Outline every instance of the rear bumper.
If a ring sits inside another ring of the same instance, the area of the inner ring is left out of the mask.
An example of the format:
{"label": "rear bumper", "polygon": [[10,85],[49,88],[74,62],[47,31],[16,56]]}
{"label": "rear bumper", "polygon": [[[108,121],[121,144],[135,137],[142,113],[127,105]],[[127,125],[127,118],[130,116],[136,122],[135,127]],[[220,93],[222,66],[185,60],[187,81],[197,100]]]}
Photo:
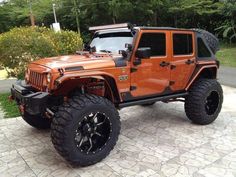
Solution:
{"label": "rear bumper", "polygon": [[25,111],[32,115],[36,115],[45,112],[48,98],[49,97],[49,93],[45,92],[37,92],[29,86],[21,83],[24,81],[17,81],[16,83],[12,85],[11,91],[11,95],[13,99],[18,103],[16,104],[23,106],[24,110]]}

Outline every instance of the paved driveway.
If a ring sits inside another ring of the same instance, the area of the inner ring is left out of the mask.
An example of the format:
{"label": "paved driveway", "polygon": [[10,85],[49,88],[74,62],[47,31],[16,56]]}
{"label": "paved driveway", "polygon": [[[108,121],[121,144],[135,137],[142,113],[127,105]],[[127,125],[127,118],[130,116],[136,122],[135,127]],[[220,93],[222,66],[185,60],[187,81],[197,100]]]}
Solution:
{"label": "paved driveway", "polygon": [[115,176],[157,176],[155,177],[164,176],[168,177],[175,176],[189,176],[200,177],[204,176],[215,177],[231,177],[236,176],[236,90],[229,87],[224,87],[225,95],[225,100],[222,112],[219,117],[213,124],[206,126],[199,126],[190,123],[185,116],[182,103],[172,103],[168,104],[156,103],[154,106],[145,108],[138,106],[121,110],[122,124],[122,131],[117,145],[108,158],[97,164],[90,167],[82,168],[76,168],[72,167],[59,156],[54,149],[50,141],[50,131],[39,131],[32,128],[23,122],[20,118],[12,119],[5,119],[0,121],[0,176],[6,177],[9,176],[65,176],[69,177],[76,176],[88,177],[92,176],[96,177]]}
{"label": "paved driveway", "polygon": [[234,67],[220,66],[219,72],[218,74],[218,78],[221,83],[221,84],[229,86],[234,87],[236,88],[236,68]]}

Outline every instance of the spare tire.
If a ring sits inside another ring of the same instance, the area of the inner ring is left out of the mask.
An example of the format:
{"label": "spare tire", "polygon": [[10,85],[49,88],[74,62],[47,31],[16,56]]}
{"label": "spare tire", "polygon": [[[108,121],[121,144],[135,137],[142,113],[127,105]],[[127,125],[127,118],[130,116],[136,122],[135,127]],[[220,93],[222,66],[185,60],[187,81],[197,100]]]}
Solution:
{"label": "spare tire", "polygon": [[207,44],[213,53],[216,54],[216,52],[220,49],[219,44],[219,39],[213,34],[205,30],[199,29],[192,29],[195,31],[201,33],[202,36],[205,40]]}

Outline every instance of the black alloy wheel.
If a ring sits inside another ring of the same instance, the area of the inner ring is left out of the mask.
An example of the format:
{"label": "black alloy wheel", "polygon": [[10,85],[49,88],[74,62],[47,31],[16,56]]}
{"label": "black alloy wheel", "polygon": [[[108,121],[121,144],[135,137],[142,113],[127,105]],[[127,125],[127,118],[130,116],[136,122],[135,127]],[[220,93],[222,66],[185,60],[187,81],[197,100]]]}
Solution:
{"label": "black alloy wheel", "polygon": [[92,153],[97,153],[95,152],[100,151],[106,146],[106,142],[110,139],[110,135],[112,131],[112,125],[108,116],[104,113],[97,112],[95,113],[90,113],[89,115],[85,116],[81,122],[79,122],[78,128],[75,132],[75,140],[77,148],[82,152],[87,154]]}
{"label": "black alloy wheel", "polygon": [[208,115],[213,115],[216,111],[219,105],[219,95],[217,91],[212,91],[209,95],[206,100],[205,107],[206,111]]}

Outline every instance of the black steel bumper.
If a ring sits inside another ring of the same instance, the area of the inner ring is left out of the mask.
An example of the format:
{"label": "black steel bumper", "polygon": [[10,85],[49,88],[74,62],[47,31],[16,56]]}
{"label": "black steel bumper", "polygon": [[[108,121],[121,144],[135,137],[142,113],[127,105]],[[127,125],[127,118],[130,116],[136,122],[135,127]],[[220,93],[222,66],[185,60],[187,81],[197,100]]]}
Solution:
{"label": "black steel bumper", "polygon": [[24,107],[24,111],[28,112],[29,114],[34,115],[41,114],[39,113],[45,112],[46,107],[48,98],[49,97],[49,93],[45,92],[36,92],[34,89],[27,85],[23,84],[22,85],[23,81],[17,81],[16,83],[12,85],[11,92],[12,98],[16,101],[18,105],[20,105]]}

